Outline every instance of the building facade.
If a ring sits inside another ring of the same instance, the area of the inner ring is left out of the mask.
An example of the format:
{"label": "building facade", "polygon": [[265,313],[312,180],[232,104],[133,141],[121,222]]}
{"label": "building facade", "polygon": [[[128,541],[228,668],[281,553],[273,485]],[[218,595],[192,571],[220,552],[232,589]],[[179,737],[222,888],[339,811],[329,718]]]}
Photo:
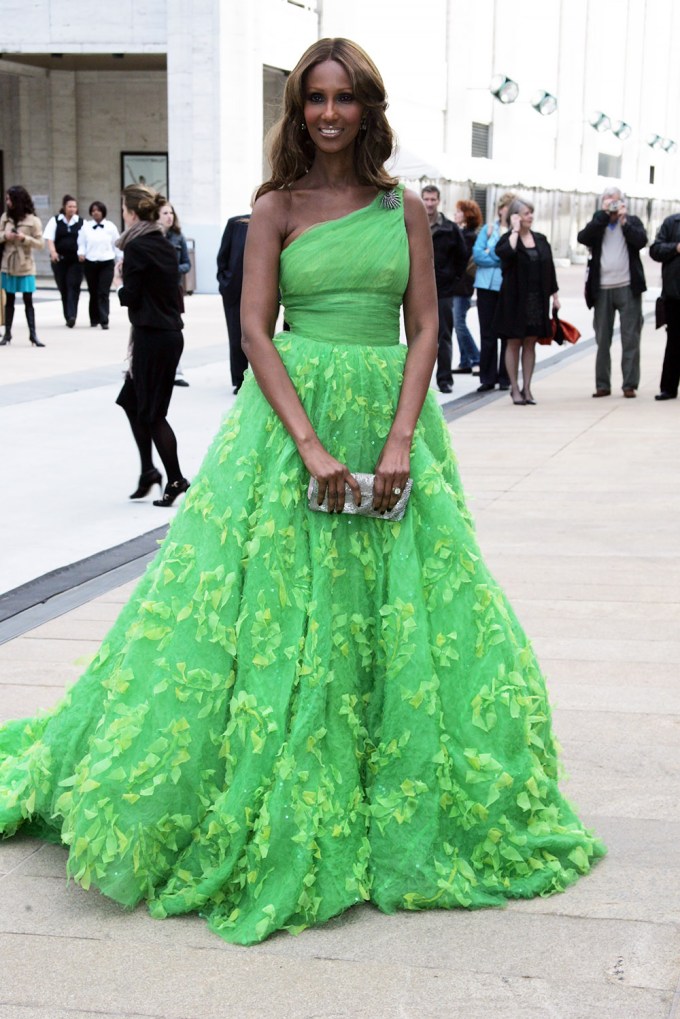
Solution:
{"label": "building facade", "polygon": [[[120,186],[136,178],[167,187],[187,236],[195,241],[198,290],[215,290],[215,255],[225,219],[248,209],[252,193],[267,172],[262,143],[278,112],[286,76],[305,47],[324,35],[346,35],[359,41],[379,65],[391,97],[389,115],[401,143],[395,170],[416,185],[424,178],[441,180],[448,202],[469,193],[491,202],[496,188],[514,185],[539,196],[539,227],[553,237],[559,255],[578,257],[575,234],[605,184],[620,183],[652,230],[679,199],[680,77],[675,72],[675,41],[680,36],[680,7],[671,0],[624,0],[614,8],[607,0],[475,0],[210,0],[145,0],[102,7],[96,0],[0,0],[0,184],[22,183],[32,193],[43,222],[59,207],[63,193],[75,194],[84,211],[93,199],[102,199],[118,222]],[[488,88],[498,75],[517,84],[516,101],[503,104]],[[557,111],[543,116],[531,104],[541,92],[556,97]]]}

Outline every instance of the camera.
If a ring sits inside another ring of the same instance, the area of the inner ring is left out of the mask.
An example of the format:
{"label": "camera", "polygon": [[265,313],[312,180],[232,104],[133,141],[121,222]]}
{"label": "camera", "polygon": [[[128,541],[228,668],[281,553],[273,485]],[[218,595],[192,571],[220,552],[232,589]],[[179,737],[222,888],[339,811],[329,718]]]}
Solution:
{"label": "camera", "polygon": [[614,213],[618,212],[621,207],[622,203],[620,200],[614,200],[609,204],[607,212]]}

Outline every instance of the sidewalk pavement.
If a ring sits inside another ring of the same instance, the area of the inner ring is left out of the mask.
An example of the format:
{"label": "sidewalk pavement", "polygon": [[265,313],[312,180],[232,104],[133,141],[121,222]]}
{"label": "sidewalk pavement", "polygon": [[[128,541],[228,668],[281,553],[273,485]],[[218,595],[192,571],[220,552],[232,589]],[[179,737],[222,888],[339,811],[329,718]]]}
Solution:
{"label": "sidewalk pavement", "polygon": [[[383,915],[369,906],[359,907],[322,927],[294,937],[282,934],[248,949],[225,945],[196,916],[154,922],[143,907],[131,912],[64,880],[65,850],[21,836],[0,845],[0,1019],[83,1019],[143,1016],[147,1019],[303,1019],[337,1019],[680,1019],[680,694],[677,678],[680,655],[680,530],[677,523],[680,476],[675,468],[680,403],[654,403],[664,337],[648,326],[643,337],[643,384],[637,400],[613,397],[592,401],[592,353],[575,354],[536,377],[536,407],[515,407],[506,396],[449,406],[452,436],[483,551],[534,643],[552,690],[556,731],[564,747],[565,791],[609,846],[609,856],[562,896],[509,904],[508,909]],[[20,717],[51,706],[95,650],[132,588],[132,580],[59,615],[0,646],[0,718]],[[76,530],[85,527],[86,475],[96,469],[105,431],[100,420],[115,386],[104,386],[3,407],[3,416],[35,403],[31,429],[11,433],[27,455],[39,451],[66,418],[75,444],[85,432],[94,449],[87,469],[65,494],[58,485],[66,469],[61,447],[38,479],[25,467],[20,494],[26,513],[4,530],[5,548],[29,549],[38,521],[48,536],[54,525],[55,494],[70,509]],[[189,342],[186,368],[192,387],[177,394],[172,405],[186,449],[189,426],[211,431],[196,415],[217,416],[227,388],[216,367],[226,348],[216,335],[210,362],[205,343]],[[108,468],[95,476],[107,489],[99,510],[117,503],[133,478],[131,449],[120,459],[112,447]],[[107,342],[98,331],[64,340],[55,326],[42,332],[49,345]],[[156,526],[155,510],[146,505],[138,527]],[[116,420],[109,435],[122,446],[123,422]],[[57,612],[68,603],[54,599]]]}
{"label": "sidewalk pavement", "polygon": [[[81,294],[79,321],[73,330],[65,328],[56,290],[39,291],[36,315],[39,335],[47,347],[39,350],[30,346],[21,308],[17,311],[12,345],[0,348],[0,433],[2,440],[3,497],[0,506],[0,532],[6,536],[0,568],[0,596],[45,575],[162,528],[175,511],[153,507],[151,497],[134,504],[127,497],[136,487],[139,470],[138,456],[123,412],[114,403],[121,384],[129,332],[127,314],[112,294],[109,332],[88,326],[86,291]],[[190,387],[175,390],[168,417],[177,432],[181,467],[189,479],[195,474],[220,421],[233,402],[228,363],[228,348],[221,300],[218,295],[194,295],[186,299],[184,371]],[[576,324],[584,336],[574,352],[579,356],[592,332],[591,316],[582,298],[584,267],[578,265],[558,269],[564,318]],[[476,392],[480,380],[475,376],[457,375],[452,396],[436,395],[448,412]],[[646,348],[643,354],[643,381],[648,395],[656,385],[660,370],[660,357],[649,357]],[[644,311],[651,311],[658,288],[658,265],[647,263],[647,277],[650,284]],[[554,356],[559,347],[538,347],[539,364]],[[470,329],[478,340],[477,310],[473,307],[467,316]],[[589,397],[594,382],[587,378],[582,395]],[[53,588],[42,586],[37,596],[48,597]],[[97,561],[87,575],[100,568]]]}

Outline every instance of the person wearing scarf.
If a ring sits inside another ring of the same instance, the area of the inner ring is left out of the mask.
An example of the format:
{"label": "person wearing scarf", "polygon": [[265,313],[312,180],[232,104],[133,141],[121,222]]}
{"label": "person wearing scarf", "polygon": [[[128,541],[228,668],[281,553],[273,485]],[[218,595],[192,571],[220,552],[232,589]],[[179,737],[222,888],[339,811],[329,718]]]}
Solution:
{"label": "person wearing scarf", "polygon": [[152,450],[154,445],[165,469],[167,481],[163,495],[153,503],[157,506],[171,506],[177,497],[190,487],[179,466],[176,436],[167,419],[176,370],[183,348],[182,323],[175,251],[164,235],[158,221],[159,211],[167,199],[146,186],[134,184],[124,188],[122,212],[126,229],[116,243],[123,253],[123,259],[116,264],[114,279],[121,305],[127,307],[131,326],[128,369],[123,386],[116,401],[126,413],[140,455],[141,472],[137,488],[129,498],[142,499],[153,486],[162,484],[162,476],[153,461]]}

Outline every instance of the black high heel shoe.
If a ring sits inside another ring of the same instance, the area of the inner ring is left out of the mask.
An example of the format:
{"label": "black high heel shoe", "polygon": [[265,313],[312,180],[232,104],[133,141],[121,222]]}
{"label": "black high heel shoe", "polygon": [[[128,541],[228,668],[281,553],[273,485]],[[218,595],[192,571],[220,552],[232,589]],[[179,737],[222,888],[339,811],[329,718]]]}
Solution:
{"label": "black high heel shoe", "polygon": [[144,472],[140,476],[137,490],[130,495],[129,499],[140,499],[146,496],[154,485],[162,486],[162,476],[156,468],[153,468]]}
{"label": "black high heel shoe", "polygon": [[190,484],[185,477],[177,481],[169,482],[166,486],[162,498],[158,500],[154,500],[153,505],[161,507],[170,507],[178,496],[188,490]]}

